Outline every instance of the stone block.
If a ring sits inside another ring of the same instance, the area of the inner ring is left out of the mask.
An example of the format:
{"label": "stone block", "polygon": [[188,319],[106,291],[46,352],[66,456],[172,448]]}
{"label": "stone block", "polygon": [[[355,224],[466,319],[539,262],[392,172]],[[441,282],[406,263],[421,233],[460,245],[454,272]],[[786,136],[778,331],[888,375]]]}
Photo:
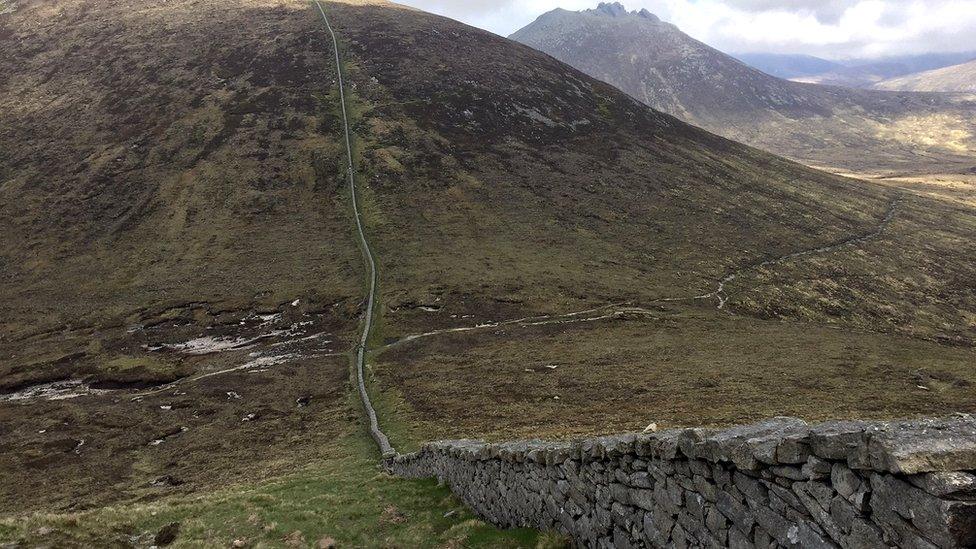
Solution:
{"label": "stone block", "polygon": [[696,492],[700,494],[707,501],[713,503],[716,501],[717,491],[717,487],[704,477],[698,476],[696,475],[693,479],[693,484]]}
{"label": "stone block", "polygon": [[969,472],[932,472],[908,477],[909,482],[930,494],[939,498],[969,501],[976,501],[976,475]]}
{"label": "stone block", "polygon": [[631,474],[628,479],[628,483],[631,487],[650,489],[654,487],[656,481],[647,471],[640,471]]}
{"label": "stone block", "polygon": [[870,429],[867,450],[871,465],[874,470],[911,475],[921,473],[939,471],[944,472],[976,470],[976,419],[968,416],[942,420],[923,420],[887,423]]}
{"label": "stone block", "polygon": [[744,494],[746,498],[755,503],[760,504],[764,504],[768,502],[768,497],[767,488],[758,480],[736,471],[733,476],[733,484]]}
{"label": "stone block", "polygon": [[706,526],[715,537],[721,539],[727,535],[728,521],[724,515],[715,508],[711,506],[706,513],[705,522]]}
{"label": "stone block", "polygon": [[784,478],[796,481],[805,480],[807,477],[799,467],[789,466],[773,466],[768,469],[773,475]]}
{"label": "stone block", "polygon": [[851,469],[842,463],[835,463],[830,471],[830,484],[838,493],[848,499],[852,498],[857,491],[861,489],[861,477],[857,476]]}
{"label": "stone block", "polygon": [[868,422],[854,421],[831,421],[812,427],[808,436],[808,443],[813,454],[822,459],[848,461],[850,456],[858,451],[865,441],[864,431],[870,427]]}
{"label": "stone block", "polygon": [[801,471],[805,479],[814,480],[822,480],[830,477],[832,470],[832,464],[814,456],[810,456],[804,465],[802,466]]}
{"label": "stone block", "polygon": [[654,496],[654,491],[650,489],[633,489],[631,492],[631,504],[634,506],[644,510],[654,510],[656,503]]}
{"label": "stone block", "polygon": [[731,528],[729,532],[728,545],[729,549],[754,549],[754,545],[747,535],[743,533],[737,528]]}
{"label": "stone block", "polygon": [[743,532],[751,532],[753,526],[756,520],[754,515],[748,507],[736,500],[727,492],[722,491],[717,494],[716,508],[730,521]]}
{"label": "stone block", "polygon": [[700,495],[691,491],[686,491],[684,495],[684,506],[687,511],[700,522],[704,523],[705,515],[705,499]]}
{"label": "stone block", "polygon": [[808,549],[839,549],[839,546],[831,540],[818,528],[814,525],[806,522],[799,522],[791,527],[787,537],[793,544],[801,548]]}
{"label": "stone block", "polygon": [[796,495],[792,490],[775,484],[770,484],[767,487],[771,494],[777,497],[790,507],[798,511],[806,512],[806,508]]}
{"label": "stone block", "polygon": [[782,464],[789,464],[800,465],[805,463],[810,456],[810,448],[807,441],[808,429],[804,429],[800,434],[793,435],[783,438],[776,447],[775,462]]}
{"label": "stone block", "polygon": [[616,549],[633,549],[637,547],[633,542],[631,536],[624,530],[619,527],[614,529],[613,540],[613,547]]}
{"label": "stone block", "polygon": [[871,507],[883,530],[886,526],[902,534],[901,519],[907,518],[924,539],[939,547],[967,547],[976,545],[976,503],[942,500],[904,481],[889,475],[874,473],[870,481],[872,489]]}

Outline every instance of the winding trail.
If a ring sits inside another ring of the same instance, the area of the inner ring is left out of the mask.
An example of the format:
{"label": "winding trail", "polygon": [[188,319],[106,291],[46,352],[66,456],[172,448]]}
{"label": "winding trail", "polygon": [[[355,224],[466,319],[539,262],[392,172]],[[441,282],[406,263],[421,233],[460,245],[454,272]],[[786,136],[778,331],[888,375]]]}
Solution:
{"label": "winding trail", "polygon": [[375,348],[374,352],[380,353],[407,343],[440,335],[454,333],[461,333],[487,330],[504,327],[529,327],[549,325],[593,322],[621,317],[627,315],[634,315],[657,316],[660,312],[633,306],[612,304],[585,310],[562,314],[542,315],[531,317],[486,323],[472,326],[448,328],[417,334],[408,335],[381,347]]}
{"label": "winding trail", "polygon": [[376,306],[377,274],[376,263],[363,228],[362,217],[358,201],[348,115],[346,104],[342,66],[337,38],[321,2],[316,0],[315,3],[326,25],[333,44],[343,122],[345,146],[347,155],[347,169],[351,199],[359,243],[368,269],[369,285],[363,331],[356,349],[356,373],[358,389],[369,421],[370,433],[379,447],[381,454],[386,458],[396,454],[385,433],[380,429],[376,413],[367,391],[364,379],[365,359],[368,341],[371,334]]}
{"label": "winding trail", "polygon": [[[160,386],[152,390],[138,393],[127,396],[133,401],[160,394],[170,390],[176,389],[184,385],[194,383],[206,379],[231,373],[256,370],[263,366],[275,366],[276,364],[270,362],[264,365],[251,363],[229,368],[219,370],[181,379]],[[331,357],[346,356],[348,353],[324,353],[306,357],[312,359]],[[275,356],[265,357],[271,359],[281,358],[288,359],[287,355],[277,357]]]}
{"label": "winding trail", "polygon": [[[591,322],[616,318],[629,314],[636,315],[657,316],[661,312],[624,304],[611,304],[590,309],[564,314],[543,315],[510,320],[486,323],[473,326],[449,328],[405,336],[396,341],[375,349],[378,353],[418,340],[446,334],[488,330],[503,327],[526,327],[546,325]],[[886,213],[877,226],[867,233],[851,236],[825,245],[790,253],[739,267],[716,282],[717,288],[709,293],[687,297],[671,297],[655,299],[649,303],[660,303],[707,300],[717,298],[718,302],[717,309],[723,310],[729,299],[725,290],[728,285],[746,272],[786,262],[793,259],[835,251],[844,247],[858,245],[881,236],[893,220],[903,197],[898,195],[889,204]]]}
{"label": "winding trail", "polygon": [[869,232],[859,235],[851,236],[826,245],[799,251],[745,265],[736,269],[717,281],[717,287],[714,292],[691,297],[673,297],[654,300],[655,303],[703,300],[718,298],[718,310],[723,310],[728,302],[729,297],[725,291],[726,286],[747,272],[782,263],[798,258],[832,252],[844,247],[858,245],[881,236],[892,222],[904,197],[900,195],[892,199],[884,216],[877,226]]}

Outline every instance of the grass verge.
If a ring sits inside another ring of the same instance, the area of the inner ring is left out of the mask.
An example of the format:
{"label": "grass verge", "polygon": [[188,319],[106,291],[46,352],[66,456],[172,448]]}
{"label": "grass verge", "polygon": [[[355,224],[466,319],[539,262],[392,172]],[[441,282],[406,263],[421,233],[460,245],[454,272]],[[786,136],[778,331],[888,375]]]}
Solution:
{"label": "grass verge", "polygon": [[401,480],[379,471],[370,439],[358,433],[342,437],[306,470],[249,487],[223,490],[200,496],[168,499],[146,504],[125,505],[72,514],[40,514],[0,520],[0,542],[70,547],[126,545],[151,546],[157,533],[169,524],[180,524],[174,547],[210,547],[238,545],[248,547],[313,547],[330,538],[340,547],[558,547],[558,538],[526,529],[501,531],[473,517],[445,486],[438,486],[434,480]]}

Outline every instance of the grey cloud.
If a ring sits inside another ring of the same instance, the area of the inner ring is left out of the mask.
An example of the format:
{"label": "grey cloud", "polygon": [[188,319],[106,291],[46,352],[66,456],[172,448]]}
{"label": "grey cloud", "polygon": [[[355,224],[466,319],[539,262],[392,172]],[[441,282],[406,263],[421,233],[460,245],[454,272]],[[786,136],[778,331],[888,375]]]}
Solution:
{"label": "grey cloud", "polygon": [[810,12],[823,24],[836,24],[847,10],[857,4],[859,0],[726,0],[726,4],[739,10],[753,12],[760,12],[776,10],[794,12]]}

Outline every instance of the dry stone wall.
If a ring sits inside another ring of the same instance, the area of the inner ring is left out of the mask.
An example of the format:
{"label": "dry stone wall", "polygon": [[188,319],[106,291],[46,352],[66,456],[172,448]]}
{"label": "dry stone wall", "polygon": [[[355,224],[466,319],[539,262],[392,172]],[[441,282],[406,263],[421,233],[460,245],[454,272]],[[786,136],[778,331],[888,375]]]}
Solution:
{"label": "dry stone wall", "polygon": [[447,441],[428,444],[415,454],[397,456],[386,462],[392,474],[416,478],[438,477],[481,517],[500,527],[525,527],[560,531],[584,547],[876,548],[880,547],[945,548],[976,547],[976,419],[962,415],[950,419],[894,422],[830,422],[812,426],[793,418],[778,418],[750,426],[721,430],[687,429],[640,435],[613,436],[569,443],[532,441],[492,444],[475,441]]}

